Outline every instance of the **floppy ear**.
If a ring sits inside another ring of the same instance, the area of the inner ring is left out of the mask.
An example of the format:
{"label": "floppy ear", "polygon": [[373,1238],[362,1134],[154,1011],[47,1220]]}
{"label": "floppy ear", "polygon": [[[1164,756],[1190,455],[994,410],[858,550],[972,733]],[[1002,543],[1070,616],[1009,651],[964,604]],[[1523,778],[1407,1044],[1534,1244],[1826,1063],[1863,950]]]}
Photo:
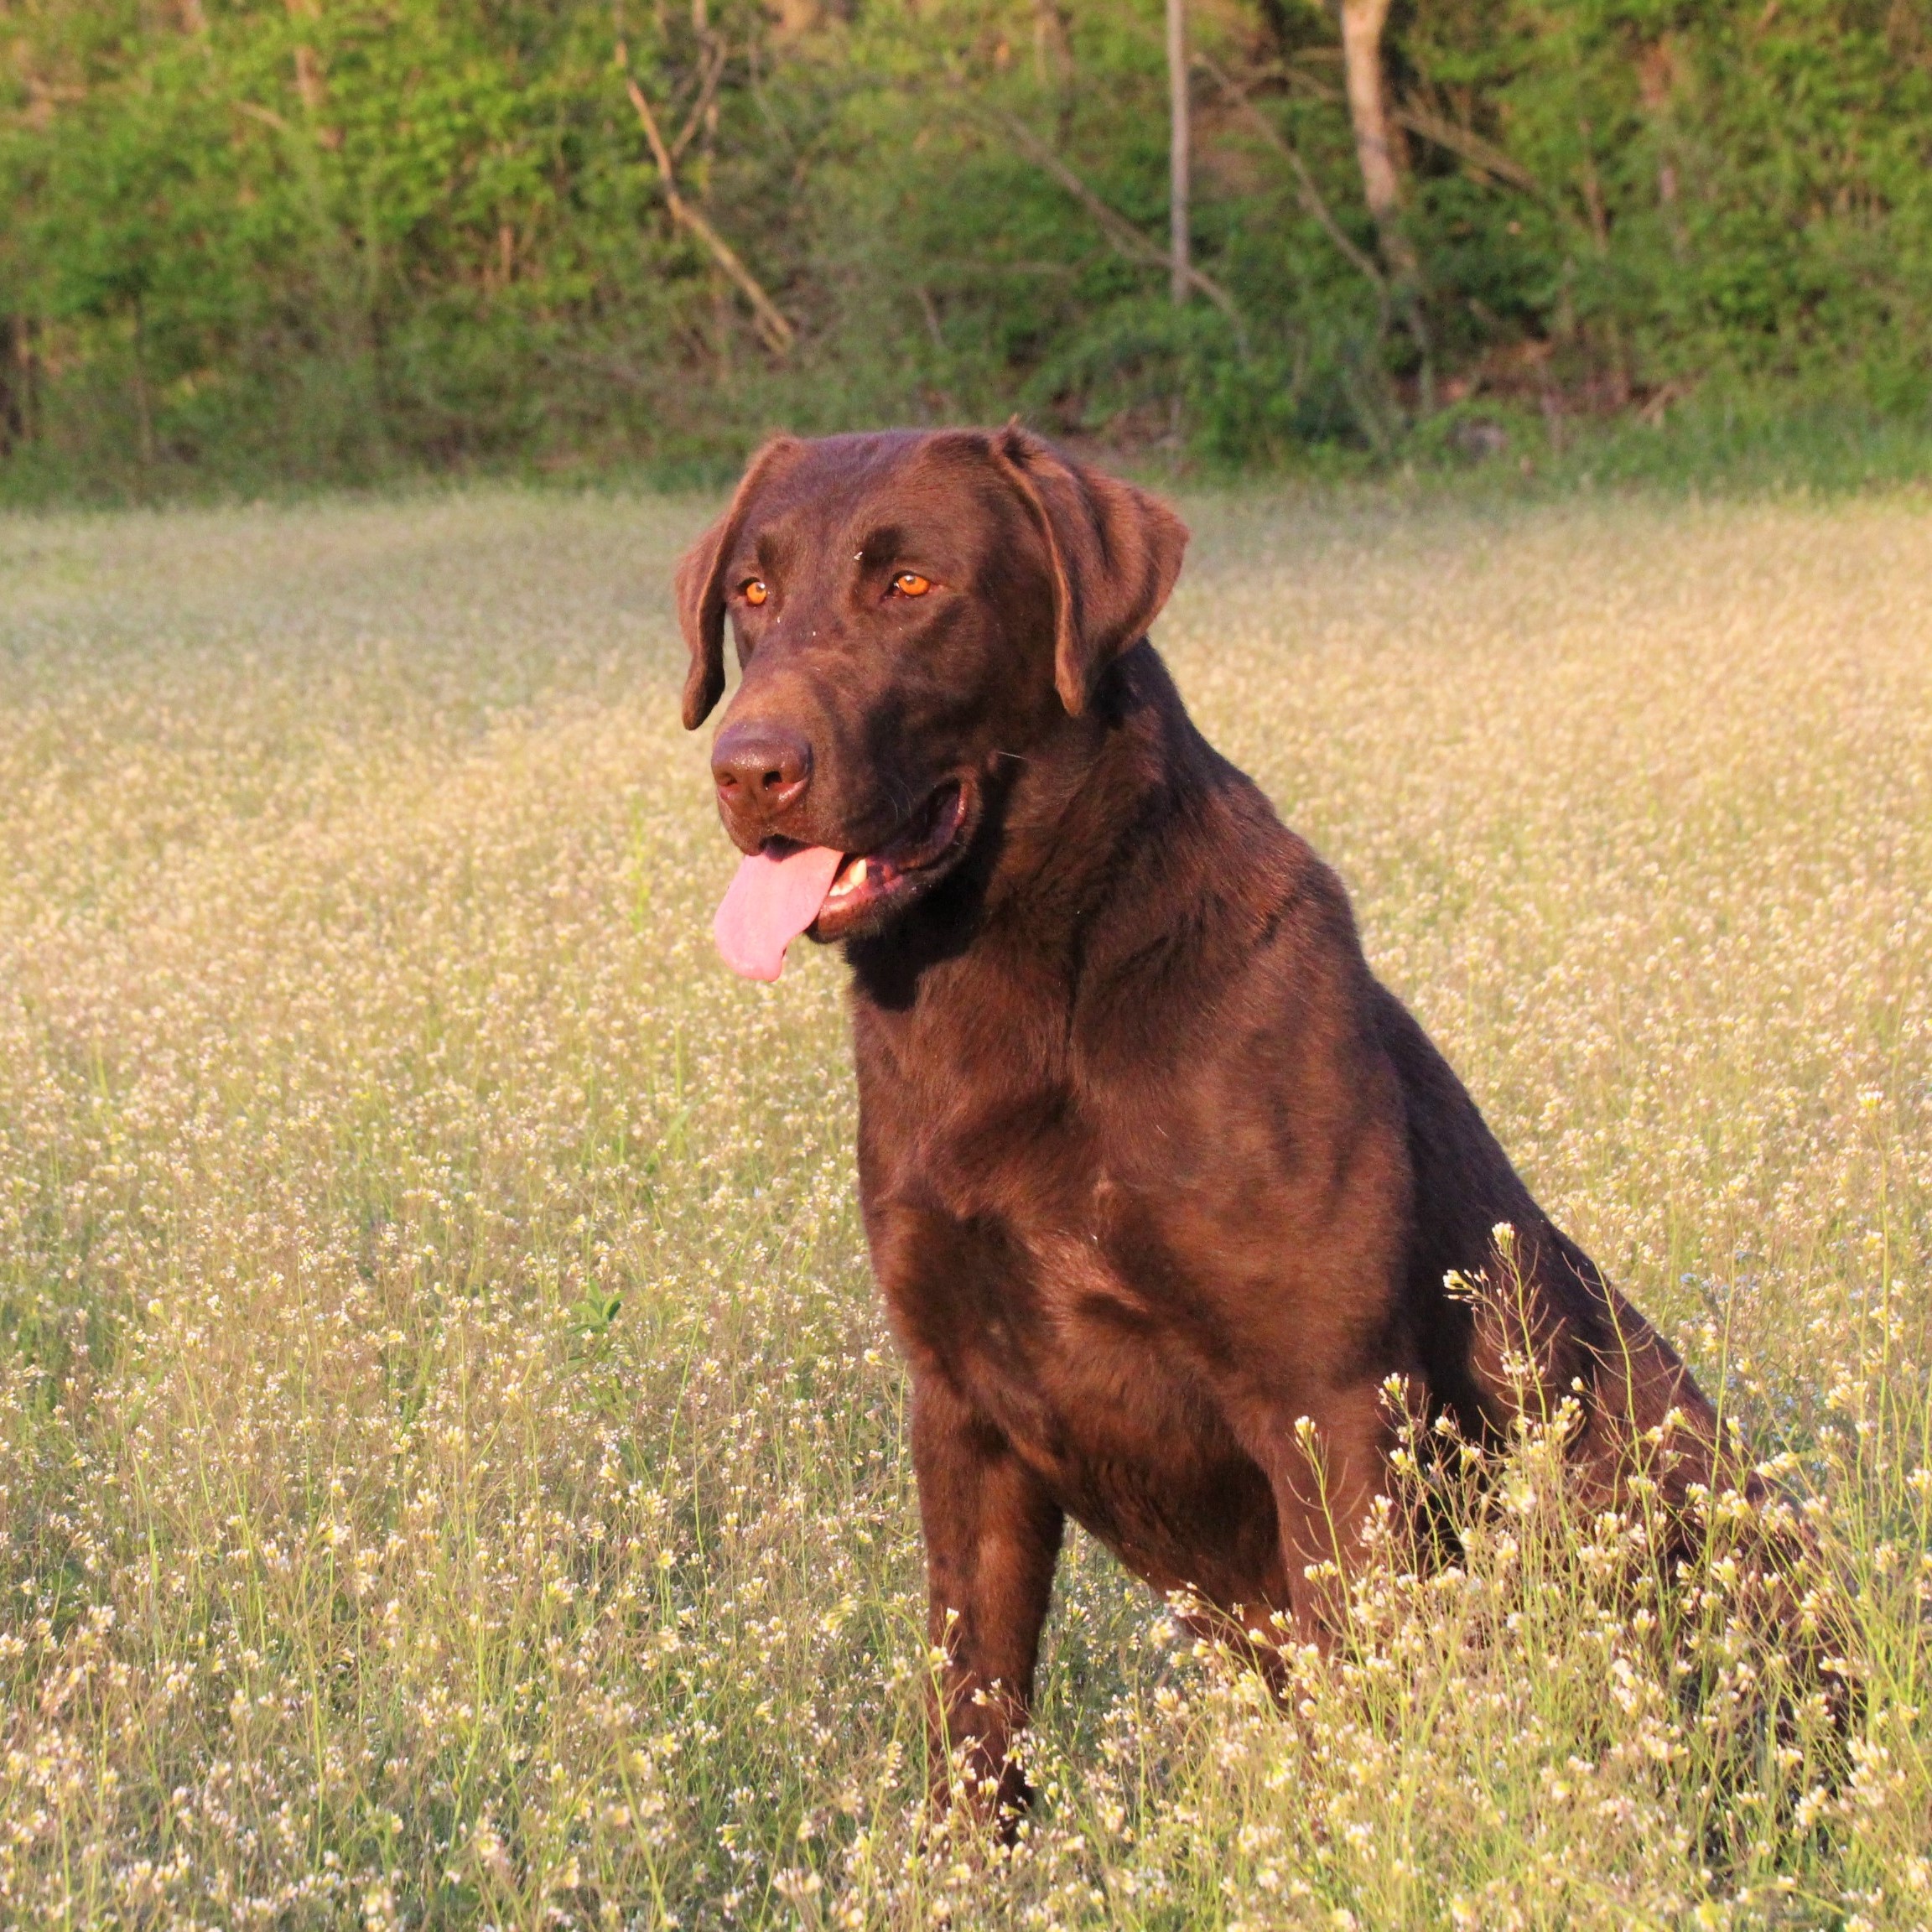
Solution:
{"label": "floppy ear", "polygon": [[995,454],[1043,531],[1055,589],[1055,684],[1068,714],[1083,713],[1101,673],[1115,657],[1141,640],[1165,604],[1180,571],[1189,532],[1177,515],[1162,501],[1135,486],[1078,464],[1014,423],[993,438]]}
{"label": "floppy ear", "polygon": [[802,447],[797,439],[782,435],[766,443],[753,456],[727,510],[692,546],[677,567],[674,584],[680,626],[689,652],[689,666],[683,692],[682,721],[688,730],[698,729],[715,705],[724,688],[723,646],[726,593],[722,574],[756,490],[787,460]]}

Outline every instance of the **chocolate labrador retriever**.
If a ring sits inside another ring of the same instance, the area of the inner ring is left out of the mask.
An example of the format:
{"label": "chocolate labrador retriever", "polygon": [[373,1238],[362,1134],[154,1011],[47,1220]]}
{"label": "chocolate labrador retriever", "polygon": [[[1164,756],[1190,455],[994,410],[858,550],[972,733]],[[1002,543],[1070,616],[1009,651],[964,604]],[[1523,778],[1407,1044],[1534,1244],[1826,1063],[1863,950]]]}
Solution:
{"label": "chocolate labrador retriever", "polygon": [[[728,509],[682,562],[677,590],[690,657],[683,717],[695,730],[723,694],[726,621],[744,673],[712,752],[721,817],[745,859],[716,921],[719,947],[737,971],[771,979],[797,935],[842,943],[852,970],[862,1207],[874,1266],[911,1368],[913,1448],[928,1561],[932,1638],[947,1656],[935,1735],[1000,1803],[1026,1796],[1008,1746],[1025,1716],[1065,1516],[1083,1523],[1150,1584],[1323,1636],[1398,1426],[1384,1384],[1400,1378],[1414,1411],[1490,1437],[1530,1400],[1578,1403],[1571,1444],[1585,1487],[1611,1496],[1647,1431],[1669,1493],[1713,1475],[1716,1420],[1677,1356],[1538,1208],[1450,1067],[1365,962],[1342,883],[1194,726],[1147,634],[1179,574],[1187,531],[1166,504],[1013,428],[776,439],[756,454]],[[1445,1275],[1499,1277],[1493,1242],[1506,1223],[1522,1326],[1519,1335]]]}

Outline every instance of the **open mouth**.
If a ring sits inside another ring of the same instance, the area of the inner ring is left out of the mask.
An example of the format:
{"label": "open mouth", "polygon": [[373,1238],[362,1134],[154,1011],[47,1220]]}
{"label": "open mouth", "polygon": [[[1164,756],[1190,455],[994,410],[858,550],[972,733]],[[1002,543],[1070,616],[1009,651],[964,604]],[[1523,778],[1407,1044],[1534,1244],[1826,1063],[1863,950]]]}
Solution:
{"label": "open mouth", "polygon": [[908,902],[947,870],[943,863],[963,844],[970,814],[970,798],[965,783],[956,777],[937,787],[896,836],[874,852],[844,855],[808,935],[821,942],[844,937],[875,925],[881,917]]}
{"label": "open mouth", "polygon": [[714,921],[714,933],[725,963],[743,977],[770,982],[781,975],[787,947],[801,933],[823,943],[875,932],[947,871],[969,840],[975,816],[974,788],[965,777],[954,777],[937,786],[892,839],[870,852],[854,854],[774,837],[744,860]]}

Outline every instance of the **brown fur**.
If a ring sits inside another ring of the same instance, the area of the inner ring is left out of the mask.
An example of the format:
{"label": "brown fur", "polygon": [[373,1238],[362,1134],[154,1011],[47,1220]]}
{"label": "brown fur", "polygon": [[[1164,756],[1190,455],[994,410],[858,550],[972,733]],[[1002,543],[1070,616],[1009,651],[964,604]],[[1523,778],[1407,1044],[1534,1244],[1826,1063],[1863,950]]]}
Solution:
{"label": "brown fur", "polygon": [[[1540,1400],[1582,1391],[1573,1453],[1586,1486],[1613,1495],[1635,1435],[1670,1424],[1666,1491],[1711,1477],[1714,1415],[1675,1353],[1537,1207],[1453,1072],[1366,963],[1341,881],[1194,727],[1146,633],[1178,574],[1187,531],[1161,501],[1012,428],[776,441],[756,458],[730,508],[680,568],[679,600],[692,657],[684,721],[695,729],[720,695],[726,616],[745,671],[716,748],[726,826],[746,852],[775,835],[865,853],[890,843],[949,778],[966,801],[959,840],[879,917],[842,934],[851,968],[863,1209],[875,1269],[909,1364],[933,1638],[948,1653],[938,1734],[1011,1801],[1025,1793],[1007,1749],[1025,1716],[1065,1516],[1080,1521],[1158,1590],[1188,1587],[1210,1604],[1283,1612],[1318,1641],[1332,1619],[1310,1568],[1350,1556],[1393,1438],[1384,1379],[1405,1378],[1413,1402],[1479,1436],[1506,1426],[1525,1388],[1504,1371],[1504,1335],[1443,1281],[1491,1265],[1496,1224],[1514,1228]],[[929,596],[894,595],[892,574],[912,568],[932,580]],[[1323,1485],[1296,1434],[1311,1418]],[[756,609],[736,593],[754,576],[771,592]]]}

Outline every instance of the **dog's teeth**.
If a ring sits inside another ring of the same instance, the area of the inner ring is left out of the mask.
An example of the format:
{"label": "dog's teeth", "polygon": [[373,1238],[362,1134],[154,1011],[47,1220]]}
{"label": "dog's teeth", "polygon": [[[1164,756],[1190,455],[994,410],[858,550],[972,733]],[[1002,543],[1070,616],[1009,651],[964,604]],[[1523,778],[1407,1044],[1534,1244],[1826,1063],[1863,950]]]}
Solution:
{"label": "dog's teeth", "polygon": [[867,861],[863,856],[853,861],[844,882],[848,889],[855,890],[865,883],[867,876]]}

